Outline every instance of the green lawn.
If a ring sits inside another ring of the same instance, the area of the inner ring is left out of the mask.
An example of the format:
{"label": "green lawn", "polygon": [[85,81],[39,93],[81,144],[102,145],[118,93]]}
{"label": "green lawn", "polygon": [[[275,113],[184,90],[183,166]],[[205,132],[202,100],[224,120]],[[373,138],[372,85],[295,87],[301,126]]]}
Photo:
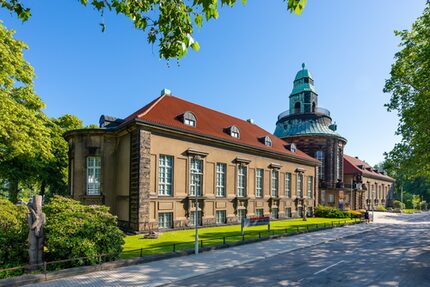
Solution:
{"label": "green lawn", "polygon": [[[144,255],[153,254],[159,254],[173,251],[173,247],[177,251],[190,249],[194,249],[194,243],[195,229],[183,230],[160,233],[159,239],[144,239],[142,235],[126,236],[123,248],[122,258],[139,257],[141,248]],[[310,229],[326,225],[337,224],[354,221],[347,218],[343,219],[333,218],[308,218],[307,222],[299,218],[295,219],[274,221],[271,222],[271,234],[281,234],[287,232],[293,232],[298,230]],[[231,226],[224,226],[199,229],[199,239],[203,241],[203,245],[206,246],[222,244],[225,236],[227,243],[243,240],[240,234],[240,225],[233,225]],[[245,239],[257,238],[267,236],[267,226],[257,226],[245,228]]]}
{"label": "green lawn", "polygon": [[402,212],[407,213],[421,212],[419,211],[421,210],[414,209],[403,209]]}

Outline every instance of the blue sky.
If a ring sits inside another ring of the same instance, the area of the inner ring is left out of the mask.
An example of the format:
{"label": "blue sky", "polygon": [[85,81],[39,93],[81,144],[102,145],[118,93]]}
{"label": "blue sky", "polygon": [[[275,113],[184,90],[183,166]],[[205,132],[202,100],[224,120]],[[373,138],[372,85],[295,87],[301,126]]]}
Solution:
{"label": "blue sky", "polygon": [[162,88],[169,88],[175,96],[245,119],[253,118],[257,124],[271,132],[275,129],[277,115],[288,108],[288,99],[295,74],[304,62],[313,74],[319,98],[319,106],[329,109],[340,133],[349,140],[344,151],[374,164],[383,160],[383,152],[390,150],[399,139],[394,134],[398,122],[396,114],[387,112],[384,105],[390,98],[382,90],[400,40],[394,36],[393,30],[407,29],[424,10],[425,0],[349,0],[309,1],[301,17],[289,13],[284,2],[280,0],[264,1],[249,0],[245,8],[239,3],[233,8],[222,8],[218,20],[207,23],[195,36],[201,47],[199,53],[191,52],[177,65],[174,60],[169,64],[159,59],[157,50],[146,43],[146,34],[136,30],[128,18],[111,14],[105,16],[106,32],[102,33],[99,26],[101,19],[96,12],[79,4],[77,0],[63,0],[57,1],[40,0],[23,2],[31,5],[33,17],[23,24],[1,8],[0,17],[6,27],[17,30],[16,37],[26,42],[30,48],[25,54],[27,60],[34,66],[36,74],[35,89],[47,105],[46,113],[53,118],[67,113],[78,115],[86,124],[97,123],[101,114],[125,117],[159,95]]}

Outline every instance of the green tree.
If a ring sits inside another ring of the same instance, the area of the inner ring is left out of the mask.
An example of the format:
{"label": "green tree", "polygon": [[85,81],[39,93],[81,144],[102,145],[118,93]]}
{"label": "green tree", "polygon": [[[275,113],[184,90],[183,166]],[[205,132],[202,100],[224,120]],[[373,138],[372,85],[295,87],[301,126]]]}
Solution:
{"label": "green tree", "polygon": [[63,137],[63,135],[66,131],[83,128],[83,124],[81,120],[75,116],[67,114],[56,119],[54,118],[48,122],[48,127],[50,131],[50,136],[52,143],[52,156],[43,162],[43,165],[38,174],[38,180],[40,183],[40,194],[43,196],[47,195],[46,190],[48,187],[50,197],[54,194],[65,195],[67,194],[68,173],[68,145],[66,141]]}
{"label": "green tree", "polygon": [[[112,257],[118,257],[122,249],[124,233],[117,226],[117,218],[109,213],[109,207],[105,206],[91,205],[83,205],[77,201],[63,197],[55,195],[49,204],[44,206],[44,212],[46,213],[47,221],[45,229],[46,233],[45,243],[48,251],[45,259],[49,261],[93,256],[88,262],[93,263],[99,262],[97,256],[103,254],[117,254]],[[73,264],[80,265],[87,263],[84,261],[74,261]]]}
{"label": "green tree", "polygon": [[401,135],[402,139],[386,157],[391,163],[395,165],[398,171],[402,170],[403,175],[407,178],[420,176],[429,177],[430,173],[430,69],[430,1],[427,1],[426,7],[422,15],[413,24],[411,30],[395,31],[395,34],[401,38],[400,44],[401,50],[395,54],[395,61],[391,68],[390,77],[385,83],[384,92],[391,93],[391,97],[387,107],[388,111],[396,111],[400,119],[397,134]]}
{"label": "green tree", "polygon": [[19,184],[31,182],[37,175],[43,161],[49,159],[51,155],[51,146],[50,133],[46,124],[48,120],[42,111],[44,104],[40,98],[34,93],[33,84],[34,73],[32,66],[23,58],[23,49],[28,49],[24,43],[13,38],[14,31],[7,30],[0,21],[0,140],[0,178],[7,180],[9,197],[12,202],[16,202],[19,189]]}
{"label": "green tree", "polygon": [[[0,265],[2,268],[15,267],[25,264],[28,260],[28,252],[27,254],[28,246],[27,240],[28,230],[28,226],[26,218],[28,211],[27,207],[22,205],[17,206],[5,199],[0,198]],[[18,271],[0,272],[0,278],[3,278],[9,275],[15,275],[21,273],[23,270],[16,270]]]}
{"label": "green tree", "polygon": [[[237,0],[149,0],[138,0],[134,1],[126,0],[79,0],[82,5],[86,6],[90,6],[99,11],[102,17],[106,11],[113,12],[124,15],[132,20],[136,28],[147,33],[147,41],[151,44],[158,42],[160,57],[166,59],[175,58],[179,59],[185,55],[190,47],[197,51],[200,49],[198,42],[193,39],[193,34],[196,28],[202,27],[204,19],[207,21],[219,18],[219,4],[232,7],[236,4]],[[23,6],[22,0],[0,0],[1,6],[16,14],[23,21],[29,20],[31,14],[30,9]],[[287,5],[288,11],[300,14],[308,0],[283,0]],[[105,31],[105,24],[101,22],[102,31]],[[247,0],[242,0],[244,6]]]}

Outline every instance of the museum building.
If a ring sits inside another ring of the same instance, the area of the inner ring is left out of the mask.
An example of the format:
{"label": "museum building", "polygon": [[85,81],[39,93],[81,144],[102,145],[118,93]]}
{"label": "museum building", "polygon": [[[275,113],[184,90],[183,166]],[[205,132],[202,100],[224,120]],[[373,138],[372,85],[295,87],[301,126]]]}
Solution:
{"label": "museum building", "polygon": [[344,154],[343,150],[348,141],[337,132],[337,126],[333,121],[329,110],[318,107],[318,95],[315,89],[313,76],[303,63],[302,69],[297,72],[289,98],[289,109],[281,113],[278,117],[274,134],[288,142],[293,143],[302,151],[320,161],[322,165],[317,168],[319,203],[325,205],[342,209],[372,209],[380,205],[385,206],[392,195],[392,190],[394,179],[373,168],[363,161]]}
{"label": "museum building", "polygon": [[[320,161],[303,152],[288,140],[284,141],[259,127],[251,120],[242,120],[173,96],[168,90],[163,90],[162,95],[124,119],[100,116],[100,129],[83,129],[66,132],[65,137],[69,144],[69,186],[72,197],[86,204],[106,204],[124,227],[139,232],[162,229],[184,228],[198,224],[206,226],[238,223],[243,217],[270,216],[274,219],[301,216],[305,213],[311,214],[318,201],[318,178],[317,171]],[[326,162],[324,184],[337,183],[338,176],[330,175],[331,163]],[[340,150],[346,142],[341,136],[335,136],[330,145]],[[303,100],[303,105],[298,108],[303,115],[308,108]],[[324,149],[325,157],[332,156],[328,150]],[[197,214],[195,200],[198,194]],[[330,118],[321,118],[324,123]]]}

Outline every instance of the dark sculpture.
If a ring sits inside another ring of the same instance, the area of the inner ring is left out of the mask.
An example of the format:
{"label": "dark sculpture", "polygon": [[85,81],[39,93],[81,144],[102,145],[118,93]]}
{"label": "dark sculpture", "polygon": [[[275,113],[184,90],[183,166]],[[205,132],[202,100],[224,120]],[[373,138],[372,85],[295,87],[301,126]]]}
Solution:
{"label": "dark sculpture", "polygon": [[43,256],[43,250],[44,232],[43,228],[46,222],[45,215],[42,210],[42,196],[38,195],[33,197],[32,202],[28,204],[29,212],[27,218],[29,226],[28,243],[29,241],[29,262],[31,266],[30,269],[37,269],[37,264],[42,264]]}

